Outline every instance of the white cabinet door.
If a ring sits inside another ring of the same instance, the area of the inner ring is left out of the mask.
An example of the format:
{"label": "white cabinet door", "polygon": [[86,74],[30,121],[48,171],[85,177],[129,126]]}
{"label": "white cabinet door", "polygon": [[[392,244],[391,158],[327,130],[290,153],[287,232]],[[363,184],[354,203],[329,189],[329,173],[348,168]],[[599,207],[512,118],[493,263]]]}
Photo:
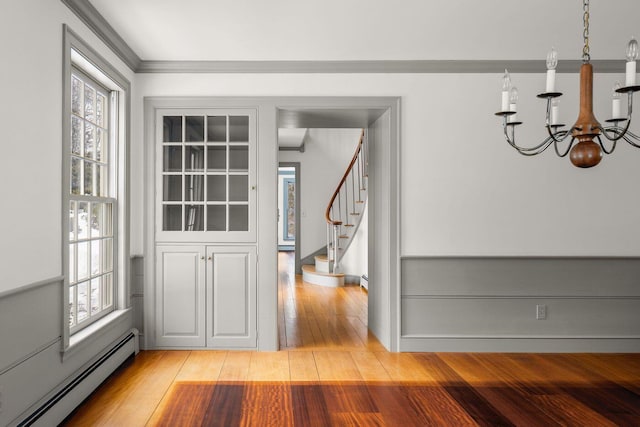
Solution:
{"label": "white cabinet door", "polygon": [[156,345],[160,347],[196,347],[205,345],[205,255],[203,246],[157,246],[156,255]]}
{"label": "white cabinet door", "polygon": [[256,301],[256,248],[248,246],[212,246],[207,248],[207,270],[208,282],[207,305],[207,346],[218,348],[255,348],[257,344],[256,333],[256,314],[257,310]]}

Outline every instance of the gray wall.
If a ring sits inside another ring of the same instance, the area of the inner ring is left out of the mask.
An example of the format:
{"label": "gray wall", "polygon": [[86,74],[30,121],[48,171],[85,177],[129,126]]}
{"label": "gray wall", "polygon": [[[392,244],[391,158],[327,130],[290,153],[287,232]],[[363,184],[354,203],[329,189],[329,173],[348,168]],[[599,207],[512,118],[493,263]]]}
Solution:
{"label": "gray wall", "polygon": [[[401,346],[403,350],[440,351],[517,351],[540,352],[592,351],[613,352],[640,352],[640,258],[583,258],[489,257],[404,257],[401,262],[402,277],[401,298],[402,311]],[[546,305],[546,319],[536,320],[536,305]]]}

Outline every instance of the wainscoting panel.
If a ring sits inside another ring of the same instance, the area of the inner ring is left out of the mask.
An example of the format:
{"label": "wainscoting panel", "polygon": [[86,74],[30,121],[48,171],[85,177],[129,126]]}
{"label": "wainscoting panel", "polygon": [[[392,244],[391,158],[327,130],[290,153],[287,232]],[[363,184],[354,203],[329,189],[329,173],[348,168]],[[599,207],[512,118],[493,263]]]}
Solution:
{"label": "wainscoting panel", "polygon": [[[640,351],[640,258],[518,258],[408,257],[402,259],[401,310],[401,351],[606,351],[617,352]],[[538,305],[546,312],[539,320]]]}

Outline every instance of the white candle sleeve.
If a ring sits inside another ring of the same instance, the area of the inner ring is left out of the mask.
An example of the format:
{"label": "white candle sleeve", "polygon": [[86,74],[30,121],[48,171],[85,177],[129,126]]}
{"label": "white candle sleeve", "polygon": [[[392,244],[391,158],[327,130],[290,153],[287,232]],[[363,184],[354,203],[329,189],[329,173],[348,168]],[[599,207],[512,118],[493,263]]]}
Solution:
{"label": "white candle sleeve", "polygon": [[502,91],[502,98],[501,111],[505,112],[508,111],[509,111],[509,91]]}
{"label": "white candle sleeve", "polygon": [[546,92],[549,93],[555,92],[555,76],[556,72],[555,69],[554,69],[547,70],[546,88]]}
{"label": "white candle sleeve", "polygon": [[558,124],[559,118],[559,106],[556,104],[551,106],[551,114],[550,123],[551,125],[555,125]]}
{"label": "white candle sleeve", "polygon": [[517,114],[515,114],[516,110],[517,112],[517,105],[514,103],[510,103],[509,107],[509,111],[513,112],[515,113],[513,114],[509,116],[509,122],[513,122],[517,121]]}
{"label": "white candle sleeve", "polygon": [[632,86],[636,85],[636,61],[628,61],[626,64],[625,86]]}
{"label": "white candle sleeve", "polygon": [[615,119],[622,118],[621,111],[621,99],[617,98],[614,98],[612,104],[612,117]]}

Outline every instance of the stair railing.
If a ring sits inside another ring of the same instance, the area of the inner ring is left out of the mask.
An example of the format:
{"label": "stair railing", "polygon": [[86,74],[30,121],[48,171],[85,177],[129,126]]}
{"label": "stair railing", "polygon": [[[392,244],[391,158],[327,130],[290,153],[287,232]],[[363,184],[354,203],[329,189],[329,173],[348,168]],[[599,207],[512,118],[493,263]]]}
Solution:
{"label": "stair railing", "polygon": [[325,213],[325,217],[327,224],[327,255],[329,263],[333,265],[332,272],[336,273],[339,269],[339,264],[348,243],[353,236],[354,232],[348,229],[355,230],[354,217],[361,215],[362,211],[358,206],[364,206],[363,193],[366,199],[366,180],[368,176],[368,143],[363,129],[353,157],[331,198]]}

